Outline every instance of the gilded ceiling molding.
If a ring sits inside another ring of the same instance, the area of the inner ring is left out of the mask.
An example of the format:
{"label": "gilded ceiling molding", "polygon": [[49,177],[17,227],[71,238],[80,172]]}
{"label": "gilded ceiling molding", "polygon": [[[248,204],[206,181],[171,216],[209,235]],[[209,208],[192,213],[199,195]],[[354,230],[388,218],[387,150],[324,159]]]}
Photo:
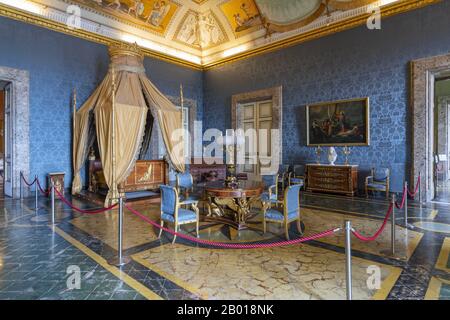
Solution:
{"label": "gilded ceiling molding", "polygon": [[[270,52],[288,47],[335,33],[365,24],[371,13],[367,13],[356,17],[349,18],[345,20],[329,24],[323,27],[294,36],[286,39],[282,39],[275,42],[228,57],[220,59],[214,62],[201,65],[193,62],[191,62],[149,49],[141,48],[145,55],[171,63],[198,70],[206,70],[239,60]],[[109,46],[116,43],[128,43],[102,35],[80,29],[71,29],[65,24],[35,15],[0,3],[0,16],[6,17],[23,22],[35,25],[66,34]],[[440,2],[443,0],[405,0],[388,5],[381,8],[381,14],[383,18],[421,8],[425,6]]]}
{"label": "gilded ceiling molding", "polygon": [[351,1],[333,0],[328,0],[328,5],[333,7],[334,9],[339,10],[346,11],[344,10],[349,10],[368,5],[376,2],[379,0],[355,0]]}
{"label": "gilded ceiling molding", "polygon": [[[316,39],[335,33],[353,28],[365,24],[371,13],[369,13],[356,17],[354,17],[328,25],[328,26],[298,35],[287,39],[283,39],[271,44],[247,51],[218,61],[203,65],[203,69],[207,70],[243,59],[252,57],[292,46],[308,41]],[[381,8],[381,16],[384,18],[421,8],[433,4],[441,2],[443,0],[407,0],[396,3]]]}
{"label": "gilded ceiling molding", "polygon": [[[7,17],[18,21],[35,25],[66,34],[108,46],[121,43],[128,43],[126,42],[117,40],[80,29],[69,29],[66,24],[53,21],[49,19],[39,17],[30,13],[18,9],[12,8],[6,5],[0,3],[0,16]],[[200,65],[161,53],[145,48],[140,48],[146,56],[152,57],[161,60],[197,70],[203,70]]]}

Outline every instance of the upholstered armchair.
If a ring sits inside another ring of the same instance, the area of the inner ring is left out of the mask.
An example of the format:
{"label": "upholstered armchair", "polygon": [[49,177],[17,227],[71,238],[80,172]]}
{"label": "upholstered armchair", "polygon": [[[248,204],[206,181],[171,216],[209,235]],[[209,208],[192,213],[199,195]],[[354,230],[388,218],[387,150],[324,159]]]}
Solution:
{"label": "upholstered armchair", "polygon": [[263,207],[267,206],[268,207],[272,204],[276,204],[277,206],[280,202],[279,203],[278,193],[278,189],[279,175],[278,174],[274,175],[268,175],[262,176],[262,179],[265,184],[269,187],[262,193],[260,198],[262,203]]}
{"label": "upholstered armchair", "polygon": [[[164,227],[164,222],[173,223],[175,232],[178,232],[178,227],[185,224],[196,223],[196,232],[197,238],[199,235],[199,210],[195,204],[191,204],[191,210],[180,207],[181,203],[180,203],[177,189],[171,186],[163,185],[160,186],[161,194],[161,227]],[[162,234],[162,228],[160,230],[158,238],[160,238]],[[174,235],[172,243],[174,243],[176,239],[176,235]]]}
{"label": "upholstered armchair", "polygon": [[177,191],[180,196],[180,205],[185,205],[196,204],[199,202],[200,198],[198,195],[194,194],[194,188],[193,177],[188,171],[183,173],[178,173],[176,176],[176,185]]}
{"label": "upholstered armchair", "polygon": [[372,168],[370,176],[366,177],[365,186],[366,197],[368,197],[368,191],[378,191],[386,193],[386,199],[390,198],[389,197],[390,183],[390,170],[387,168]]}
{"label": "upholstered armchair", "polygon": [[305,166],[303,165],[294,165],[293,167],[293,171],[289,173],[288,184],[289,186],[298,184],[299,185],[304,186],[305,184],[306,179],[305,176]]}
{"label": "upholstered armchair", "polygon": [[267,209],[263,209],[263,226],[264,234],[266,231],[266,222],[272,222],[282,224],[284,225],[285,236],[288,241],[289,239],[289,224],[292,222],[297,221],[297,228],[299,233],[302,234],[301,223],[299,193],[301,186],[300,184],[288,186],[284,192],[283,206],[282,211],[271,207]]}

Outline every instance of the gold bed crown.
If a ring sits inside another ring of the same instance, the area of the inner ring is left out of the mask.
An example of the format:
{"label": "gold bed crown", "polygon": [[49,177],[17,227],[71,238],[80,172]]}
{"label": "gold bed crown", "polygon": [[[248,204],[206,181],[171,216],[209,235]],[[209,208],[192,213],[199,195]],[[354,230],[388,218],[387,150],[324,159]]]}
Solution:
{"label": "gold bed crown", "polygon": [[124,55],[129,55],[136,56],[143,59],[144,55],[137,44],[137,43],[132,44],[122,43],[118,43],[111,45],[109,48],[109,54],[111,58],[115,56]]}

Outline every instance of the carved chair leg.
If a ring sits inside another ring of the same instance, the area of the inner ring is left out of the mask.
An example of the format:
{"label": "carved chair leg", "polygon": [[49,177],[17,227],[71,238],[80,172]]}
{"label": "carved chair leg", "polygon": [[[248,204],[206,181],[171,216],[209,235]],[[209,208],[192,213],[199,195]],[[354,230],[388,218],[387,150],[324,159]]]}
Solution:
{"label": "carved chair leg", "polygon": [[196,235],[198,239],[199,237],[199,218],[197,215],[196,228]]}
{"label": "carved chair leg", "polygon": [[264,217],[263,219],[263,232],[265,235],[266,231],[266,222]]}
{"label": "carved chair leg", "polygon": [[[175,232],[178,232],[178,226],[176,223],[174,227]],[[174,244],[176,240],[176,237],[178,236],[174,235],[173,238],[172,244]]]}
{"label": "carved chair leg", "polygon": [[297,221],[297,228],[300,235],[304,235],[303,234],[301,227],[301,222],[299,218]]}
{"label": "carved chair leg", "polygon": [[[163,229],[161,228],[159,232],[158,239],[160,239],[163,231]],[[160,223],[161,227],[165,227],[164,226],[164,222],[162,219]]]}
{"label": "carved chair leg", "polygon": [[284,223],[285,229],[285,233],[286,239],[289,241],[290,240],[289,235],[289,226],[288,222],[286,222]]}

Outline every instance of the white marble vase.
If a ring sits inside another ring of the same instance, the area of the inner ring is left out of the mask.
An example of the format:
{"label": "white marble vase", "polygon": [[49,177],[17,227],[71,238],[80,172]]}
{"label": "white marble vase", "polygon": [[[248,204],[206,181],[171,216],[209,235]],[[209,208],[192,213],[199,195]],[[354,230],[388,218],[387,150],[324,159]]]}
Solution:
{"label": "white marble vase", "polygon": [[337,153],[334,147],[330,147],[328,151],[328,160],[330,165],[335,165],[335,162],[337,158]]}

